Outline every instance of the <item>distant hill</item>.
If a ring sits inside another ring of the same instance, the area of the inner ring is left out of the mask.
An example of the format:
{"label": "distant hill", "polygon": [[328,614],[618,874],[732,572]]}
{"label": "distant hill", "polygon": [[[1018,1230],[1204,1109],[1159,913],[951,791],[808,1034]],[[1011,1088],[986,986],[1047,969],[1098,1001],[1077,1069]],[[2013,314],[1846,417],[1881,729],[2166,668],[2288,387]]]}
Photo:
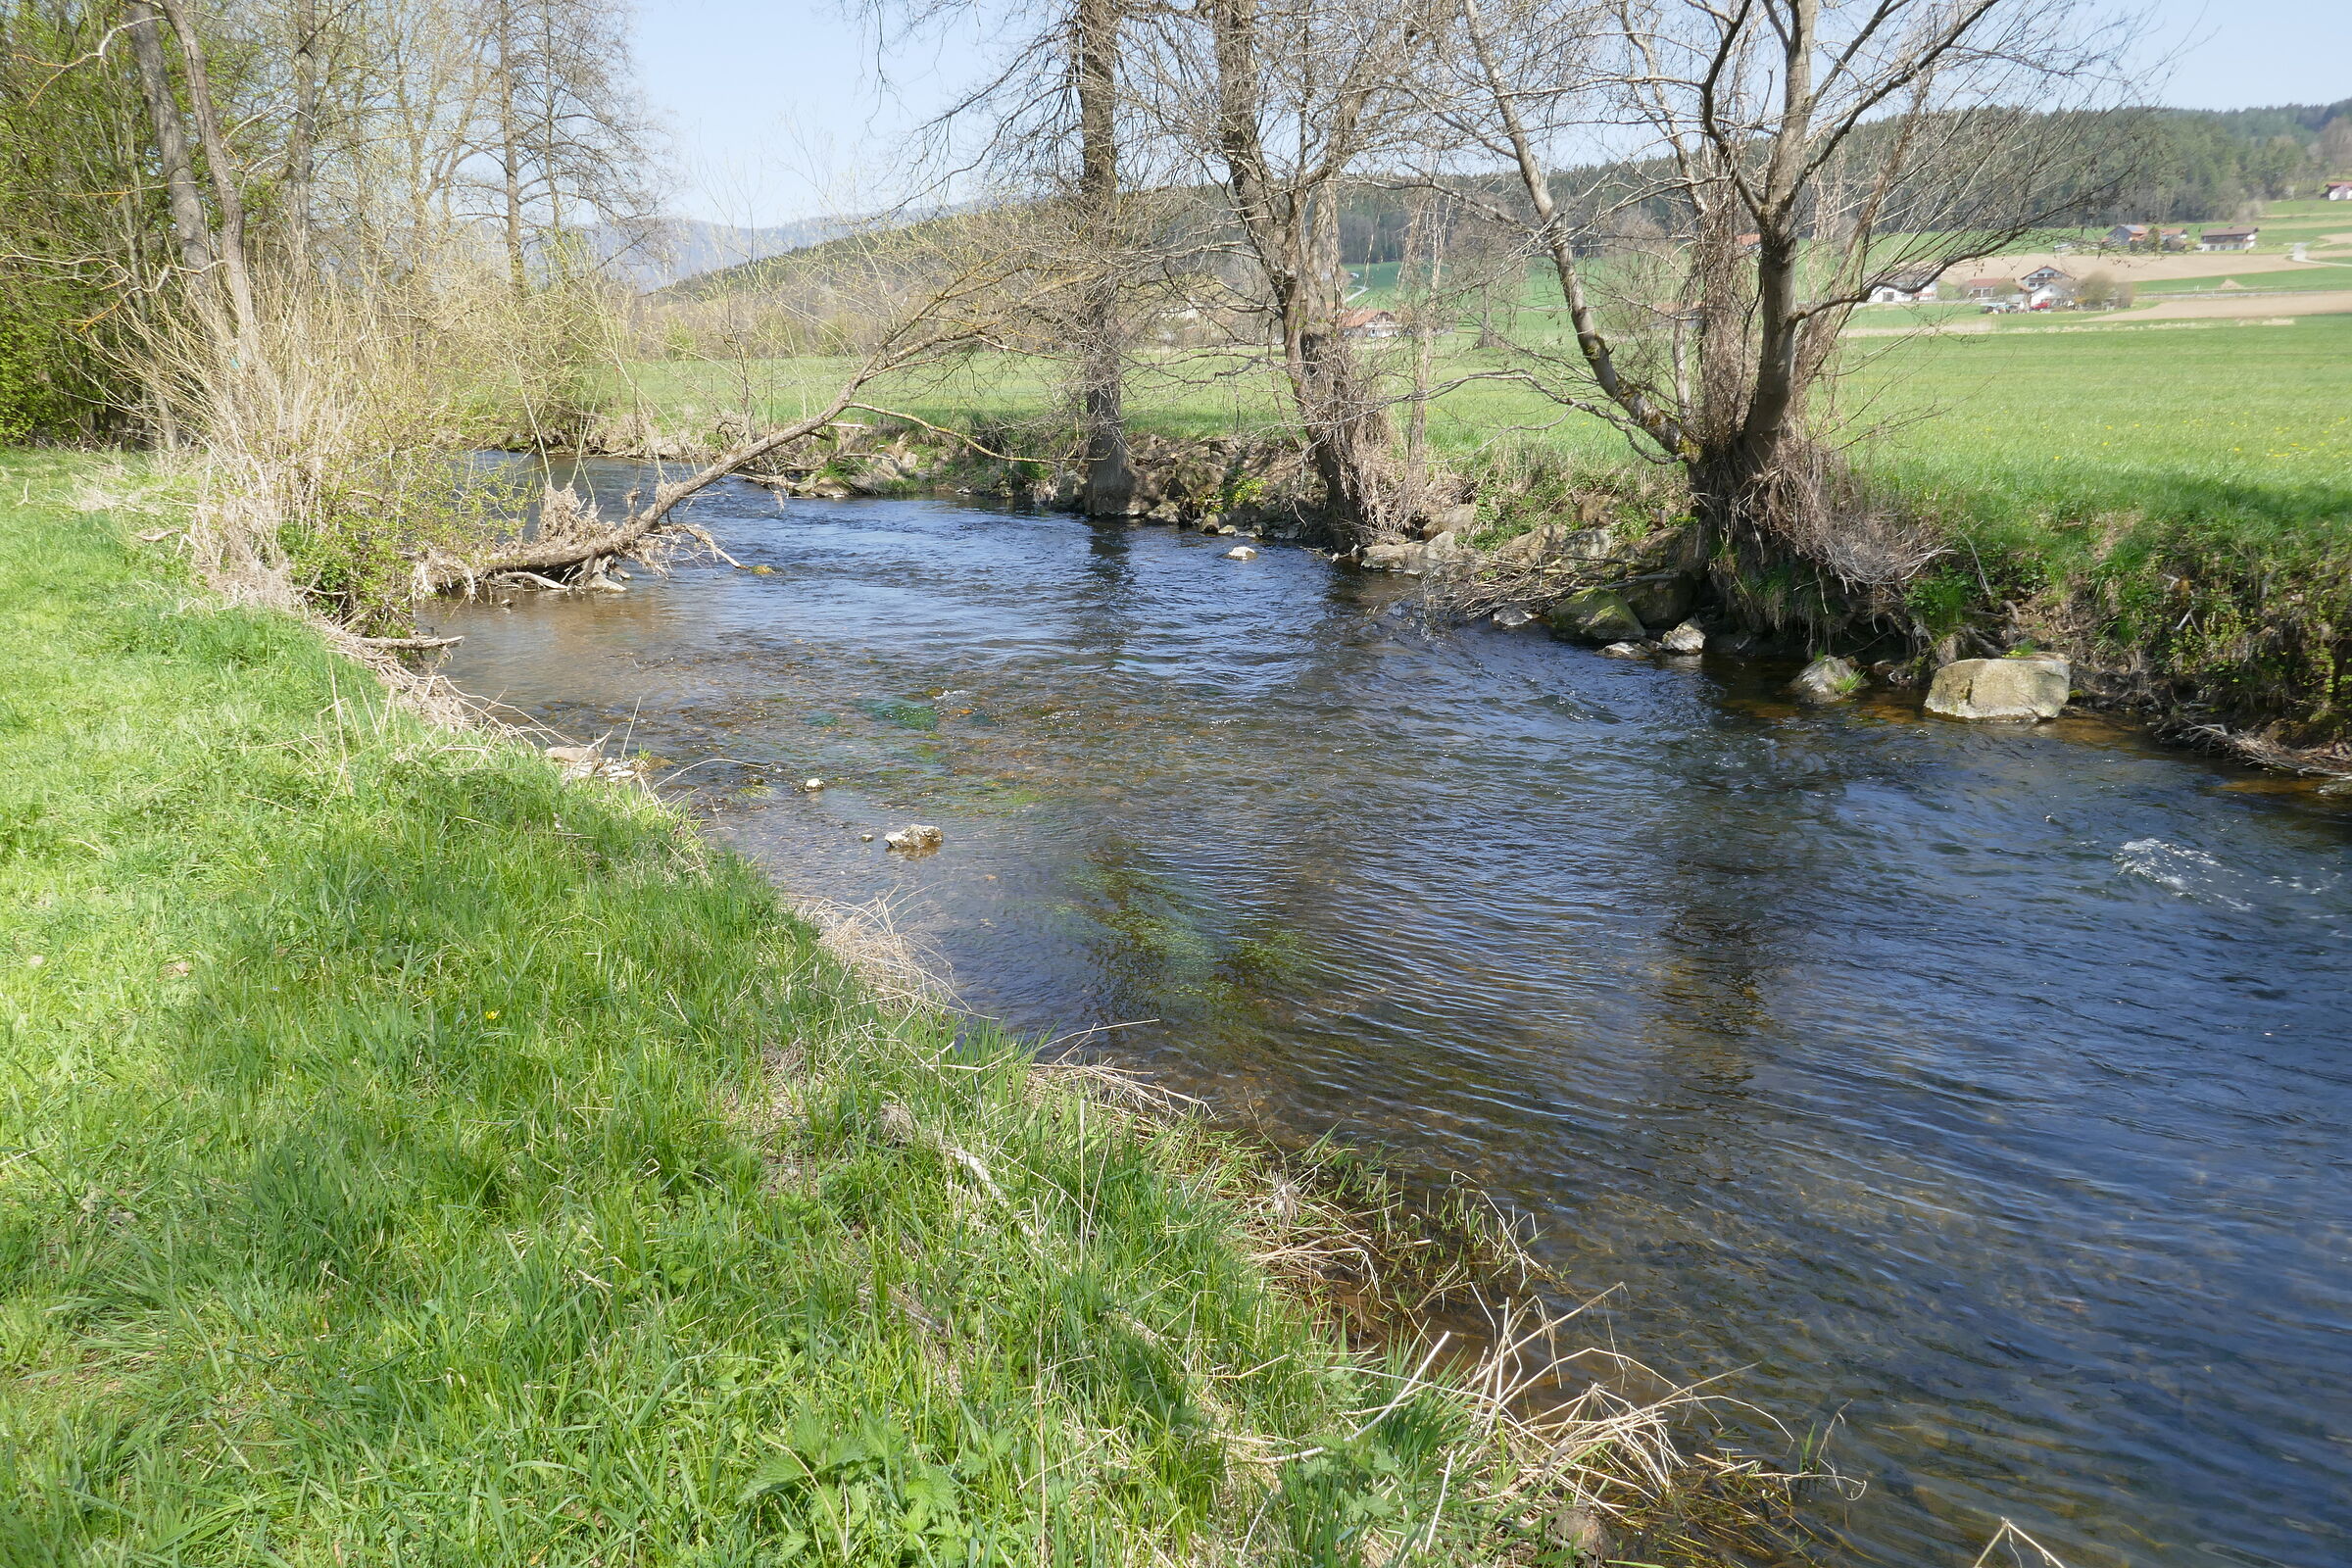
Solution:
{"label": "distant hill", "polygon": [[[2223,111],[2148,107],[2052,119],[2054,132],[2094,138],[2106,168],[2131,172],[2076,215],[2082,223],[2214,221],[2239,217],[2248,204],[2310,193],[2323,179],[2352,177],[2352,97],[2329,104],[2295,104]],[[620,266],[641,288],[682,298],[711,298],[754,287],[774,274],[773,258],[824,244],[863,226],[856,220],[809,220],[771,228],[745,228],[684,220],[673,221],[666,253],[656,242],[629,251]],[[1343,260],[1350,267],[1399,262],[1411,217],[1408,197],[1367,185],[1349,194],[1341,216]],[[1563,194],[1592,182],[1592,169],[1558,174]],[[951,215],[935,211],[906,220],[920,222]],[[615,232],[608,255],[626,249]]]}
{"label": "distant hill", "polygon": [[655,291],[687,278],[719,271],[817,244],[850,231],[857,223],[852,220],[816,218],[767,227],[754,227],[673,218],[643,228],[601,223],[585,231],[586,242],[600,263],[643,291]]}

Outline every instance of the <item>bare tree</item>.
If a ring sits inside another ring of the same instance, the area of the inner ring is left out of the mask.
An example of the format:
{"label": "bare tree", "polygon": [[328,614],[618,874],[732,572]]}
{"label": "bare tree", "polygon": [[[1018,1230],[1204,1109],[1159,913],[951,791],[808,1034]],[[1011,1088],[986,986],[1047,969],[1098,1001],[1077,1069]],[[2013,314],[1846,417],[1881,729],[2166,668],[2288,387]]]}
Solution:
{"label": "bare tree", "polygon": [[1340,253],[1340,209],[1351,178],[1411,142],[1417,101],[1407,84],[1421,58],[1429,17],[1418,0],[1202,0],[1188,13],[1163,21],[1153,85],[1165,124],[1189,142],[1221,192],[1263,295],[1258,305],[1280,355],[1283,379],[1325,497],[1328,525],[1345,541],[1361,544],[1401,522],[1388,400],[1350,347],[1344,316],[1349,283]]}
{"label": "bare tree", "polygon": [[[1807,557],[1849,582],[1891,580],[1916,567],[1900,549],[1838,527],[1827,493],[1838,473],[1824,440],[1838,335],[1852,309],[1888,284],[1919,288],[1958,264],[1994,253],[2082,199],[2086,152],[2047,136],[2047,111],[2101,90],[2119,38],[2064,0],[1457,0],[1465,80],[1439,108],[1476,149],[1508,161],[1524,204],[1503,203],[1474,183],[1456,187],[1522,232],[1559,283],[1573,346],[1522,356],[1530,377],[1555,398],[1614,424],[1645,455],[1685,469],[1700,526],[1700,560]],[[1592,254],[1634,215],[1660,220],[1672,242],[1664,269],[1623,266]],[[1583,178],[1555,174],[1551,155],[1572,141],[1591,153]]]}

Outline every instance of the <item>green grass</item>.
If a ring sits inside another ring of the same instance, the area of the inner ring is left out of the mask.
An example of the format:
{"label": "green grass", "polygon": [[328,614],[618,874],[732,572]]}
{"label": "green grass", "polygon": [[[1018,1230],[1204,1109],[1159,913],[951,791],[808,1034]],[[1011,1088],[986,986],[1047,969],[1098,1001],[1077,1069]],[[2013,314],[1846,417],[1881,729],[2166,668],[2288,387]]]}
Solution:
{"label": "green grass", "polygon": [[1269,1174],[1194,1123],[1139,1123],[1041,1079],[1014,1043],[876,1005],[744,865],[710,854],[672,812],[628,790],[566,782],[525,746],[425,728],[294,619],[214,603],[125,518],[76,510],[64,496],[88,460],[10,455],[0,602],[0,1560],[11,1564],[492,1565],[1253,1561],[1351,1564],[1369,1542],[1430,1532],[1429,1559],[1492,1561],[1502,1526],[1478,1498],[1495,1456],[1454,1396],[1427,1392],[1372,1422],[1393,1386],[1246,1256]]}

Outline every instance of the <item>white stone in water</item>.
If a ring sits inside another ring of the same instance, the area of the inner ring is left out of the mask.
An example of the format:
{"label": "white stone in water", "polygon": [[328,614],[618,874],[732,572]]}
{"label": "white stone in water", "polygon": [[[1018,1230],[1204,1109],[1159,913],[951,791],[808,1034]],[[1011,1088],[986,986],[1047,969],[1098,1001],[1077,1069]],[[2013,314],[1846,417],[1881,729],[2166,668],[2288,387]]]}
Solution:
{"label": "white stone in water", "polygon": [[1537,618],[1525,606],[1514,603],[1502,605],[1494,612],[1491,618],[1494,624],[1508,629],[1526,626]]}
{"label": "white stone in water", "polygon": [[1665,633],[1660,643],[1667,652],[1680,655],[1695,654],[1701,652],[1705,645],[1705,635],[1693,622],[1687,620]]}
{"label": "white stone in water", "polygon": [[1649,650],[1642,644],[1621,641],[1607,645],[1599,650],[1601,657],[1626,660],[1637,660],[1648,658]]}
{"label": "white stone in water", "polygon": [[1225,552],[1225,559],[1247,562],[1256,559],[1258,552],[1250,546],[1244,545]]}
{"label": "white stone in water", "polygon": [[811,792],[821,791],[825,786],[824,780],[817,777],[811,777],[804,781],[803,787],[805,791]]}
{"label": "white stone in water", "polygon": [[1861,672],[1848,661],[1835,656],[1824,656],[1813,661],[1789,683],[1789,689],[1801,704],[1825,706],[1849,698],[1862,684]]}
{"label": "white stone in water", "polygon": [[944,836],[938,827],[925,824],[911,824],[906,828],[884,835],[884,842],[890,849],[905,851],[921,851],[937,848],[943,841]]}

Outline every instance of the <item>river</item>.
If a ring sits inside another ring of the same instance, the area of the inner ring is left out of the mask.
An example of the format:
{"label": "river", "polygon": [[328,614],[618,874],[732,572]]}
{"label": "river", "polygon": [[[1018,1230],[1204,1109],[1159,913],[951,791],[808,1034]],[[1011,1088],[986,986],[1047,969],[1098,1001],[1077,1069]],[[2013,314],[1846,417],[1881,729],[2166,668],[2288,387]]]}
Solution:
{"label": "river", "polygon": [[[1963,1565],[2006,1515],[2080,1567],[2124,1563],[2342,1568],[2352,1540],[2352,802],[2147,743],[2130,727],[2087,715],[2031,728],[1935,721],[1897,693],[1811,712],[1783,699],[1787,666],[1612,662],[1527,631],[1426,627],[1405,581],[1358,574],[1290,547],[1230,562],[1227,541],[948,501],[791,501],[728,480],[692,507],[748,569],[690,564],[620,594],[441,608],[453,679],[582,738],[606,733],[661,757],[714,830],[795,892],[856,902],[883,896],[948,957],[966,1007],[1040,1034],[1122,1025],[1092,1043],[1240,1118],[1379,1144],[1408,1172],[1460,1173],[1535,1220],[1543,1261],[1607,1305],[1615,1341],[1671,1375],[1705,1378],[1825,1448],[1862,1495],[1821,1509],[1839,1562]],[[941,826],[945,848],[911,860],[861,839],[915,820]],[[601,494],[638,482],[636,468],[586,465]]]}

